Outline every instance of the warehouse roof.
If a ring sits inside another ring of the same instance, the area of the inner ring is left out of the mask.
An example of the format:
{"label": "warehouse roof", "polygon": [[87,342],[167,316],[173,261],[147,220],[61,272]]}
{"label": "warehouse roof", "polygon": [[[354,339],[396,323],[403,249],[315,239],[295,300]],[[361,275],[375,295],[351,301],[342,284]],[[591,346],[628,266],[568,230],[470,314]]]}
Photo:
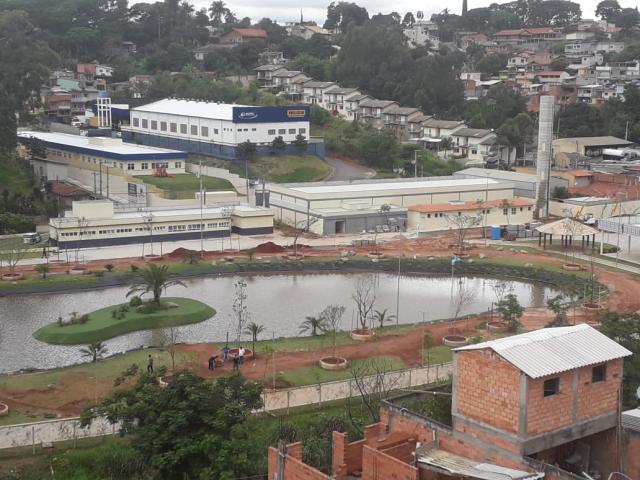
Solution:
{"label": "warehouse roof", "polygon": [[188,153],[180,151],[154,147],[146,146],[123,142],[119,139],[104,137],[92,137],[60,133],[32,131],[19,131],[18,137],[28,141],[32,136],[46,143],[48,147],[58,148],[74,152],[91,154],[103,157],[124,160],[180,158],[185,158]]}
{"label": "warehouse roof", "polygon": [[250,107],[246,105],[227,104],[196,100],[169,98],[168,98],[137,107],[132,109],[132,113],[139,112],[143,112],[169,114],[212,119],[233,120],[233,107]]}
{"label": "warehouse roof", "polygon": [[533,201],[520,198],[513,198],[509,199],[498,199],[480,202],[465,201],[430,204],[426,204],[410,206],[407,210],[416,212],[425,213],[456,211],[466,211],[497,207],[506,208],[529,207],[534,205]]}
{"label": "warehouse roof", "polygon": [[486,178],[487,176],[490,178],[511,181],[526,182],[537,183],[537,176],[533,174],[529,174],[502,170],[477,168],[467,168],[454,173],[454,177],[462,176],[466,176]]}
{"label": "warehouse roof", "polygon": [[617,137],[611,136],[596,136],[594,137],[580,137],[562,138],[555,140],[554,139],[554,143],[559,142],[568,142],[588,147],[589,146],[608,146],[627,145],[631,145],[633,142],[622,139]]}
{"label": "warehouse roof", "polygon": [[538,378],[605,362],[629,356],[631,352],[589,325],[581,324],[568,327],[546,328],[517,335],[457,348],[453,350],[457,352],[472,350],[490,349],[530,377]]}
{"label": "warehouse roof", "polygon": [[388,181],[378,182],[374,181],[354,182],[323,182],[304,184],[285,184],[280,186],[286,188],[302,193],[313,194],[333,193],[338,194],[345,194],[357,192],[372,192],[388,190],[407,190],[449,187],[453,188],[465,186],[476,186],[500,183],[492,179],[459,179],[450,178],[439,180],[397,181]]}

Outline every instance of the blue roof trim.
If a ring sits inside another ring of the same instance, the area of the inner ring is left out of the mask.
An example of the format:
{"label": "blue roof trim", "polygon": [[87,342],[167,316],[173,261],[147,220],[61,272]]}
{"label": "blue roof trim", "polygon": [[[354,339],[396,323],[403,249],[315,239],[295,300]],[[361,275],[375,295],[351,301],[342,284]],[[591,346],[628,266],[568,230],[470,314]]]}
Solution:
{"label": "blue roof trim", "polygon": [[[74,146],[52,142],[45,142],[47,146],[70,152],[93,155],[105,158],[124,161],[147,160],[168,160],[172,159],[181,160],[187,160],[188,152],[163,152],[144,154],[123,154],[112,152],[102,150],[98,148],[91,148]],[[18,141],[25,140],[29,140],[23,137],[18,137]]]}

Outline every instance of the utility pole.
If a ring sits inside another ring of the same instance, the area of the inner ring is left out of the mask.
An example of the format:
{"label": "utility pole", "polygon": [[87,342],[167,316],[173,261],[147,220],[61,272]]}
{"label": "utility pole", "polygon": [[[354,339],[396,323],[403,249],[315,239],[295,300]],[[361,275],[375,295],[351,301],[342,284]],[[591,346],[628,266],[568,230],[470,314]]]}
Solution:
{"label": "utility pole", "polygon": [[204,239],[203,238],[204,231],[203,218],[203,206],[204,200],[202,178],[202,160],[200,157],[199,164],[199,175],[200,207],[200,251],[202,256],[204,251],[203,244]]}
{"label": "utility pole", "polygon": [[109,168],[107,165],[106,170],[106,196],[108,200],[110,198],[109,193]]}
{"label": "utility pole", "polygon": [[99,164],[99,184],[100,196],[104,195],[103,194],[102,181],[102,159]]}

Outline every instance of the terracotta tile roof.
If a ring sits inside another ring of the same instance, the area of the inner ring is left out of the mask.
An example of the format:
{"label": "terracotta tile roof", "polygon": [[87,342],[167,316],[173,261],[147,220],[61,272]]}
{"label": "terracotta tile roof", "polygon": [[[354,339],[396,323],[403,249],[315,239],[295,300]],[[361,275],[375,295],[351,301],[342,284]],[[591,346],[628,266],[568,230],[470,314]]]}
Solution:
{"label": "terracotta tile roof", "polygon": [[591,177],[593,176],[593,172],[586,170],[574,170],[569,172],[572,176],[577,177]]}
{"label": "terracotta tile roof", "polygon": [[[481,203],[469,201],[467,202],[462,202],[416,205],[408,207],[409,211],[424,213],[444,212],[477,210],[478,209],[502,207],[505,200],[501,199],[497,199],[481,202]],[[521,198],[513,198],[507,200],[509,207],[515,208],[518,207],[526,207],[533,206],[535,202]]]}
{"label": "terracotta tile roof", "polygon": [[68,197],[88,194],[88,192],[81,188],[77,186],[71,184],[63,183],[52,183],[50,188],[52,193],[65,197]]}
{"label": "terracotta tile roof", "polygon": [[243,37],[252,38],[267,38],[267,33],[265,30],[261,29],[239,28],[236,28],[231,31],[238,33]]}

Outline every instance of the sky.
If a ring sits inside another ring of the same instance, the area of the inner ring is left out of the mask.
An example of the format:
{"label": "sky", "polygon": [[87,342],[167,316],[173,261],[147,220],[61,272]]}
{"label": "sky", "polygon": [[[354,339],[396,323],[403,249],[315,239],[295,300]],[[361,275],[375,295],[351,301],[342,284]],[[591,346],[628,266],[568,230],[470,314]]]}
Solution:
{"label": "sky", "polygon": [[[324,23],[326,15],[326,9],[331,0],[227,0],[227,6],[240,18],[247,16],[258,22],[263,17],[274,19],[280,23],[299,20],[301,8],[305,20],[313,20],[320,24]],[[433,14],[448,8],[453,13],[460,14],[462,0],[456,0],[458,4],[438,0],[425,5],[411,0],[397,0],[393,2],[386,0],[348,0],[366,8],[370,14],[398,12],[402,17],[408,11],[415,12],[422,9],[427,19]],[[583,0],[578,2],[581,6],[583,18],[595,18],[594,11],[600,0]],[[468,9],[484,7],[496,2],[503,3],[499,0],[468,0]],[[637,0],[619,0],[620,5],[624,8],[637,6]],[[196,8],[208,7],[212,2],[205,0],[192,0]]]}

